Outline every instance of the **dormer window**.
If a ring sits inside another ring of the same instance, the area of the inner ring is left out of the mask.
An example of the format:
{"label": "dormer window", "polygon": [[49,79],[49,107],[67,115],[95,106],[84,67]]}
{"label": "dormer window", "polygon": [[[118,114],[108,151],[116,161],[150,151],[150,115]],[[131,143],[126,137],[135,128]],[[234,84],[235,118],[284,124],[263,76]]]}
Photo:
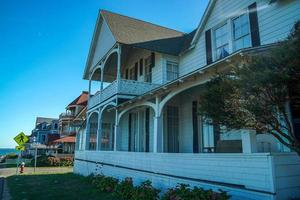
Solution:
{"label": "dormer window", "polygon": [[215,29],[214,33],[215,37],[215,60],[218,60],[223,58],[229,55],[229,40],[228,27],[226,22],[225,24],[224,24],[216,29]]}
{"label": "dormer window", "polygon": [[232,22],[233,28],[233,50],[236,51],[240,49],[250,47],[251,45],[250,36],[250,32],[249,19],[248,14],[244,13],[246,14],[241,15],[233,20]]}

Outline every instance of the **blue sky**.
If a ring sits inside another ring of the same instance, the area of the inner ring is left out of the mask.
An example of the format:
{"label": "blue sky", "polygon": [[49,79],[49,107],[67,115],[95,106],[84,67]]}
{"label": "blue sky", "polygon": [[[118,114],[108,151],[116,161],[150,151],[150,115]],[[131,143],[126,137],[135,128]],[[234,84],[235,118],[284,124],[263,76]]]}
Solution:
{"label": "blue sky", "polygon": [[0,148],[7,147],[15,147],[13,137],[22,131],[29,135],[34,126],[36,116],[51,117],[57,117],[64,110],[66,105],[79,95],[82,90],[87,90],[88,82],[82,79],[83,72],[94,27],[99,9],[104,9],[130,16],[185,32],[189,32],[196,28],[201,18],[208,0],[89,0],[85,1],[79,0],[50,0],[46,1],[36,0],[0,0],[0,7],[0,124]]}

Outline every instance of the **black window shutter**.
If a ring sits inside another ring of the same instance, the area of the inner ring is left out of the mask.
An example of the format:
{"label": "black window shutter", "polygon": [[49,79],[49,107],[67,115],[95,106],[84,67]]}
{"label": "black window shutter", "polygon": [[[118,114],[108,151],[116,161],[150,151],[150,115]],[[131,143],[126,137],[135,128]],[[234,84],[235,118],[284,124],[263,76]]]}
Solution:
{"label": "black window shutter", "polygon": [[197,101],[193,101],[192,104],[192,115],[193,131],[193,153],[199,153],[199,146],[198,129],[198,123],[197,106]]}
{"label": "black window shutter", "polygon": [[139,71],[140,69],[139,75],[142,76],[143,74],[143,59],[140,59],[140,64],[139,62],[140,66],[139,64]]}
{"label": "black window shutter", "polygon": [[132,116],[133,115],[129,114],[128,127],[128,151],[131,151],[131,130],[132,132],[131,128],[132,130],[131,126],[131,122]]}
{"label": "black window shutter", "polygon": [[260,46],[260,37],[258,21],[257,11],[257,7],[256,2],[255,2],[248,7],[249,11],[249,15],[250,25],[251,35],[252,45],[253,47]]}
{"label": "black window shutter", "polygon": [[138,62],[135,63],[134,75],[134,79],[137,80],[138,72]]}
{"label": "black window shutter", "polygon": [[154,67],[155,65],[155,54],[153,51],[151,54],[151,67]]}
{"label": "black window shutter", "polygon": [[125,79],[128,79],[129,74],[129,70],[127,69],[126,68],[125,75]]}
{"label": "black window shutter", "polygon": [[212,49],[211,34],[211,29],[210,29],[206,31],[205,34],[205,38],[206,52],[206,56],[207,64],[211,64],[212,62]]}
{"label": "black window shutter", "polygon": [[145,128],[146,134],[145,132],[146,142],[146,146],[145,151],[148,152],[149,152],[149,145],[150,129],[150,109],[148,108],[146,108],[145,117]]}

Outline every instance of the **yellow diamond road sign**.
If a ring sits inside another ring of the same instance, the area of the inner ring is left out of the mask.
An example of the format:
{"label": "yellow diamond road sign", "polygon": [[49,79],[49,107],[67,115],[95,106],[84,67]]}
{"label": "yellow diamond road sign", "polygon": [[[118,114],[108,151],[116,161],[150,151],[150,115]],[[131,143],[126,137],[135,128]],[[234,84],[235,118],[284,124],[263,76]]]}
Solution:
{"label": "yellow diamond road sign", "polygon": [[16,146],[16,148],[15,149],[19,151],[25,151],[25,146]]}
{"label": "yellow diamond road sign", "polygon": [[22,131],[21,133],[17,135],[14,139],[17,143],[21,146],[28,142],[29,140],[29,139]]}

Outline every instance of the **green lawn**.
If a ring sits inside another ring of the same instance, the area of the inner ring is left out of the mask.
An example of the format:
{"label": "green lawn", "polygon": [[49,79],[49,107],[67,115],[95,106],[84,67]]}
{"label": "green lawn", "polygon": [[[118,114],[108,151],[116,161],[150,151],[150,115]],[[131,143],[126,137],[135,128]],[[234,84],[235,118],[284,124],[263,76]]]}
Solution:
{"label": "green lawn", "polygon": [[63,174],[44,174],[30,175],[12,176],[7,178],[9,190],[13,200],[32,200],[36,199],[51,200],[55,199],[74,200],[74,199],[79,200],[83,200],[87,199],[92,200],[112,200],[111,194],[102,193],[96,190],[96,188],[89,182],[87,178],[69,173],[65,173]]}

